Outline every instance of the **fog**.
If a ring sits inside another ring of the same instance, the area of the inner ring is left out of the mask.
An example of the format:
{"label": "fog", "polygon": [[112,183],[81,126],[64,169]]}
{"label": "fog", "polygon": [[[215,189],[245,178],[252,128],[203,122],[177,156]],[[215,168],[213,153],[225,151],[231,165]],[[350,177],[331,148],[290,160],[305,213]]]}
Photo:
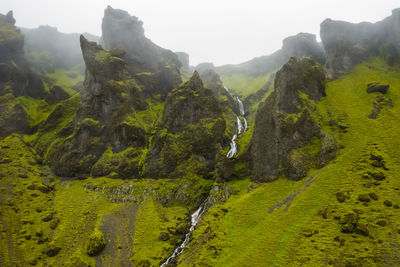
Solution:
{"label": "fog", "polygon": [[296,1],[284,0],[276,1],[254,0],[205,0],[201,1],[183,0],[100,0],[93,1],[75,0],[2,0],[0,7],[0,13],[5,13],[13,9],[18,26],[32,28],[41,25],[48,25],[57,27],[59,31],[69,33],[75,32],[80,33],[87,32],[101,36],[101,22],[105,8],[110,5],[114,8],[124,9],[144,22],[146,36],[160,46],[176,51],[183,51],[190,54],[190,64],[194,65],[203,62],[212,62],[216,65],[243,62],[255,57],[269,54],[280,48],[283,38],[301,32],[319,33],[319,24],[326,18],[356,22],[366,21],[375,22],[391,15],[391,10],[400,6],[399,0],[387,0],[383,1],[361,0],[329,0],[322,1],[310,0]]}

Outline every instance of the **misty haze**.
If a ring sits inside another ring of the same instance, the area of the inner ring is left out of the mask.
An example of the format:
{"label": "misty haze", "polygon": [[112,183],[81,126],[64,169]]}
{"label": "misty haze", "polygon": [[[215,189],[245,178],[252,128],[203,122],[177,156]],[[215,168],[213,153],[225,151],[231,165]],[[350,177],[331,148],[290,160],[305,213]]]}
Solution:
{"label": "misty haze", "polygon": [[0,5],[0,266],[365,266],[400,266],[400,151],[400,5],[395,1],[255,1],[202,1],[96,1],[4,0]]}

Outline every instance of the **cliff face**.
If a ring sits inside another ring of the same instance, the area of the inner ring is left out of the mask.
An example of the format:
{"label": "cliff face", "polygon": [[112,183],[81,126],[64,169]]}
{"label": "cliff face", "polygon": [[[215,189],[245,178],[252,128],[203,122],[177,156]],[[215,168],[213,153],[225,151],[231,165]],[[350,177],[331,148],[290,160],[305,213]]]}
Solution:
{"label": "cliff face", "polygon": [[[313,117],[314,110],[312,106],[322,98],[325,94],[325,76],[322,67],[313,60],[309,58],[305,58],[298,60],[292,57],[275,76],[275,89],[267,99],[259,108],[256,115],[254,132],[250,146],[250,150],[253,166],[253,179],[260,181],[271,181],[276,179],[281,175],[285,175],[287,178],[296,180],[305,176],[309,167],[315,157],[326,157],[321,155],[309,155],[300,148],[309,145],[313,145],[313,138],[320,139],[333,138],[323,132],[317,121]],[[336,143],[332,140],[333,145]]]}
{"label": "cliff face", "polygon": [[23,49],[24,43],[24,37],[15,26],[15,20],[11,11],[6,15],[0,15],[0,95],[11,93],[15,96],[28,96],[38,98],[43,98],[46,94],[41,79],[28,68],[24,55]]}
{"label": "cliff face", "polygon": [[364,22],[356,24],[342,21],[336,21],[327,19],[321,23],[320,34],[327,56],[327,68],[328,78],[334,79],[349,71],[352,67],[358,64],[372,56],[380,56],[384,58],[391,64],[399,60],[400,54],[400,9],[392,10],[392,16],[376,23],[372,23]]}
{"label": "cliff face", "polygon": [[198,73],[195,71],[191,79],[170,93],[167,98],[159,131],[153,139],[152,144],[146,159],[146,170],[145,172],[147,176],[161,178],[169,176],[178,177],[184,172],[188,171],[208,177],[213,169],[215,162],[215,158],[218,147],[222,140],[226,126],[217,100],[212,91],[204,87],[201,79]]}
{"label": "cliff face", "polygon": [[[147,105],[140,89],[133,78],[127,73],[125,61],[113,53],[104,50],[94,42],[87,41],[85,37],[81,36],[81,44],[84,60],[86,64],[86,74],[80,107],[75,117],[72,135],[61,144],[55,151],[51,159],[53,170],[58,174],[64,176],[75,176],[90,174],[92,167],[99,159],[108,147],[112,148],[113,153],[121,152],[130,147],[142,147],[145,143],[145,131],[141,128],[127,122],[127,118],[136,111],[145,109]],[[94,175],[106,175],[98,165]],[[137,166],[131,163],[137,167],[132,167],[132,172],[127,174],[133,175],[138,173]]]}
{"label": "cliff face", "polygon": [[44,88],[41,78],[30,69],[24,57],[23,47],[24,43],[24,39],[20,32],[15,26],[15,20],[11,11],[6,15],[0,14],[0,137],[5,137],[12,133],[31,133],[31,126],[29,122],[29,116],[20,102],[16,97],[25,96],[35,98],[45,98],[48,94]]}
{"label": "cliff face", "polygon": [[124,58],[128,64],[128,70],[143,86],[144,93],[148,95],[159,94],[166,96],[172,89],[177,87],[181,82],[179,69],[181,64],[176,54],[169,50],[161,48],[145,37],[144,33],[143,24],[137,17],[129,15],[126,11],[114,9],[109,6],[105,11],[102,26],[103,38],[105,49],[120,49],[126,52]]}

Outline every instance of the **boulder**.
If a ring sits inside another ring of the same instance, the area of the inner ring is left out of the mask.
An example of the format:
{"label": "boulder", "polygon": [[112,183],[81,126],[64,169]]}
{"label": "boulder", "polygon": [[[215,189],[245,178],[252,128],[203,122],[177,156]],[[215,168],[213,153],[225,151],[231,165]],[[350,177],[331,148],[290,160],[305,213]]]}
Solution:
{"label": "boulder", "polygon": [[389,85],[385,85],[378,83],[369,83],[367,86],[367,93],[372,93],[379,92],[383,94],[386,94],[390,86]]}
{"label": "boulder", "polygon": [[105,240],[103,235],[100,231],[96,231],[90,235],[86,249],[86,253],[90,256],[92,256],[92,257],[97,255],[104,249],[106,245]]}

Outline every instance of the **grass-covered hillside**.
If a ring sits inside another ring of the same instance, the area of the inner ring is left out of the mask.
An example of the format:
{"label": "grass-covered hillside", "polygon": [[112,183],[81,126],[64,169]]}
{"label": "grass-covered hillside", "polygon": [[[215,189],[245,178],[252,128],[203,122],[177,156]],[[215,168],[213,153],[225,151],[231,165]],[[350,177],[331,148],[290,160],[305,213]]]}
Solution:
{"label": "grass-covered hillside", "polygon": [[[179,260],[179,266],[354,266],[394,266],[399,263],[400,215],[400,188],[397,175],[400,171],[400,157],[396,148],[400,147],[400,107],[398,103],[400,95],[400,73],[397,67],[389,67],[382,60],[374,59],[355,67],[349,74],[327,84],[326,95],[317,106],[324,127],[333,129],[335,125],[340,125],[339,130],[334,134],[338,137],[341,148],[338,157],[324,168],[310,171],[307,177],[298,182],[289,181],[282,177],[277,181],[265,184],[255,184],[246,179],[228,183],[232,190],[232,196],[223,204],[213,206],[206,214],[194,233],[192,241]],[[366,94],[367,83],[378,82],[391,85],[388,93],[384,97],[381,93]],[[369,116],[381,98],[391,100],[392,105],[384,105],[376,119],[369,118]]]}

